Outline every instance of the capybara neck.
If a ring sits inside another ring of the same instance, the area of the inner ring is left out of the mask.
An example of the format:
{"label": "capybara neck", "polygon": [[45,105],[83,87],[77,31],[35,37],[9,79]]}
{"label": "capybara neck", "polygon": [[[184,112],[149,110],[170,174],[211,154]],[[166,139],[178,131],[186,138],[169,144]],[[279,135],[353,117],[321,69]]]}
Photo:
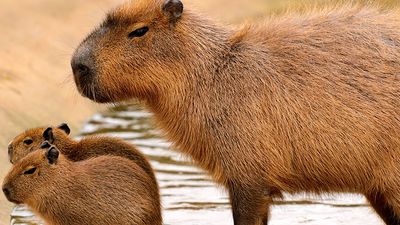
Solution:
{"label": "capybara neck", "polygon": [[[152,105],[158,108],[163,107],[169,99],[177,97],[181,98],[187,94],[194,94],[196,88],[200,88],[204,85],[209,85],[219,68],[224,66],[231,50],[231,46],[229,38],[232,32],[229,28],[225,28],[214,23],[213,21],[203,18],[195,13],[187,12],[182,19],[176,26],[176,31],[185,34],[180,40],[179,46],[174,49],[162,50],[165,55],[164,67],[175,68],[167,71],[163,70],[163,76],[169,76],[175,79],[163,80],[163,82],[172,82],[157,85],[158,90],[154,91],[155,96],[143,96],[140,92],[138,97],[145,101],[150,101]],[[154,71],[150,73],[159,73],[162,71]],[[173,105],[167,107],[172,109]]]}

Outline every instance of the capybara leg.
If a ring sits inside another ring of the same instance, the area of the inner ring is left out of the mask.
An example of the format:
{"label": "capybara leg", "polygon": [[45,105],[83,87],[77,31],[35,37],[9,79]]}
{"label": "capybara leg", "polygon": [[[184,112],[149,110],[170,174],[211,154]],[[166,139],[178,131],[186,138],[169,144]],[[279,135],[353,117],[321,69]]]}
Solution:
{"label": "capybara leg", "polygon": [[271,196],[265,196],[265,194],[262,190],[248,189],[241,187],[243,186],[233,184],[229,186],[229,194],[231,203],[234,222],[234,225],[267,225],[268,221],[269,207],[272,200]]}
{"label": "capybara leg", "polygon": [[[367,194],[366,197],[371,205],[378,214],[387,225],[400,225],[400,218],[399,214],[400,210],[400,206],[395,199],[390,199],[386,197],[381,193],[377,192],[379,193]],[[394,210],[395,208],[393,207],[397,207],[396,211]]]}
{"label": "capybara leg", "polygon": [[262,222],[263,225],[268,225],[269,219],[269,213],[265,214],[267,215],[264,215]]}

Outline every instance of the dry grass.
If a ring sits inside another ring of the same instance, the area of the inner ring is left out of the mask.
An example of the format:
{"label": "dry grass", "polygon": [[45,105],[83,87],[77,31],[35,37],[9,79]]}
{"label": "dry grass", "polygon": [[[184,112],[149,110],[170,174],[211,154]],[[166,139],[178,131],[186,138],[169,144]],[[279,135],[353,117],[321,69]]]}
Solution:
{"label": "dry grass", "polygon": [[[70,56],[74,48],[79,42],[100,20],[108,9],[117,4],[121,0],[97,0],[87,1],[71,0],[67,1],[47,0],[0,0],[0,26],[2,33],[0,37],[0,120],[1,127],[0,132],[0,162],[0,177],[4,176],[9,167],[7,160],[6,145],[13,136],[27,128],[47,124],[53,124],[66,121],[72,125],[73,130],[77,131],[82,121],[92,113],[101,108],[81,98],[75,89],[70,73],[69,64]],[[235,24],[245,21],[257,20],[269,14],[278,14],[285,11],[289,8],[293,10],[303,10],[311,5],[338,4],[333,0],[221,0],[186,0],[184,4],[191,5],[204,14],[221,21]],[[0,224],[7,224],[9,220],[9,213],[11,206],[0,193]],[[356,2],[379,2],[389,8],[399,4],[399,0],[389,0],[373,1],[359,0]]]}

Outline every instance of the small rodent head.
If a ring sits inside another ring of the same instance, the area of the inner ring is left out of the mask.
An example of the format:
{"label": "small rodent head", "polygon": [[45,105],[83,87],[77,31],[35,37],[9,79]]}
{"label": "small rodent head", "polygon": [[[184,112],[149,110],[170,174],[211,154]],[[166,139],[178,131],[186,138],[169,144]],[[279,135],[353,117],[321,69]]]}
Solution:
{"label": "small rodent head", "polygon": [[38,188],[40,189],[44,187],[46,183],[49,183],[56,173],[57,167],[57,163],[59,159],[59,152],[57,148],[46,141],[46,142],[41,145],[41,148],[28,154],[14,165],[4,179],[2,187],[3,192],[9,201],[19,204],[22,203],[26,203],[30,197],[35,194]]}
{"label": "small rodent head", "polygon": [[185,63],[183,51],[185,41],[182,35],[186,32],[181,24],[184,19],[183,3],[179,0],[137,0],[125,3],[108,14],[104,22],[84,40],[76,50],[71,61],[75,82],[82,95],[98,102],[124,101],[133,97],[142,98],[156,95],[159,83],[166,82],[167,76],[173,74],[174,67],[179,67],[179,62]]}
{"label": "small rodent head", "polygon": [[66,123],[63,123],[56,127],[36,128],[27,130],[14,138],[8,146],[8,154],[10,162],[14,163],[28,154],[34,150],[39,148],[41,144],[45,141],[52,143],[54,143],[55,139],[65,140],[69,139],[70,129]]}

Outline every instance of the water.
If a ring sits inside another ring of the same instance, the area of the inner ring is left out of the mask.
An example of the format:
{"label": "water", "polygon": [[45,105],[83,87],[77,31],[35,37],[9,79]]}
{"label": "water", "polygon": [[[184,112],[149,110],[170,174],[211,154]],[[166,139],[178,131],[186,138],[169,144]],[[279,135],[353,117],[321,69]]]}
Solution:
{"label": "water", "polygon": [[[137,106],[128,107],[121,107],[99,114],[94,115],[85,125],[82,131],[82,136],[97,134],[120,137],[137,145],[149,158],[155,170],[161,190],[164,211],[163,216],[166,225],[232,225],[233,222],[227,195],[223,189],[215,185],[205,173],[191,165],[186,158],[170,148],[170,144],[159,138],[160,133],[152,127],[151,114],[144,111]],[[286,195],[285,200],[276,202],[272,208],[270,225],[294,225],[298,224],[313,225],[372,225],[383,224],[368,205],[362,196],[354,195],[343,195],[309,196],[304,194],[294,196]],[[25,207],[20,206],[13,209],[11,225],[37,225],[41,224]]]}

